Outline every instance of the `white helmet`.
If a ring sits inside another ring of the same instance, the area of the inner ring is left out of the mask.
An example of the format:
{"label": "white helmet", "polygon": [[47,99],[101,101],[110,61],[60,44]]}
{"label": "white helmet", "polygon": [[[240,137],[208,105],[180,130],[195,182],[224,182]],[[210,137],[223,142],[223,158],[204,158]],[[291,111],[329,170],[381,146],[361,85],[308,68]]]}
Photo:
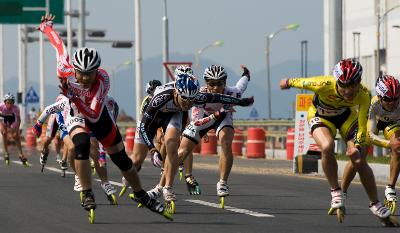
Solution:
{"label": "white helmet", "polygon": [[4,102],[8,100],[10,100],[14,102],[15,102],[15,98],[11,93],[7,93],[4,97]]}
{"label": "white helmet", "polygon": [[193,75],[193,71],[192,68],[187,65],[181,65],[179,66],[175,69],[174,74],[175,76],[179,76],[178,75],[183,73]]}
{"label": "white helmet", "polygon": [[225,70],[222,66],[216,65],[211,65],[210,67],[206,68],[204,72],[203,77],[206,81],[211,80],[220,80],[225,81],[227,78],[227,74]]}
{"label": "white helmet", "polygon": [[74,58],[73,63],[74,68],[82,72],[89,72],[98,69],[101,63],[101,59],[96,49],[92,48],[83,47],[76,50],[74,54]]}

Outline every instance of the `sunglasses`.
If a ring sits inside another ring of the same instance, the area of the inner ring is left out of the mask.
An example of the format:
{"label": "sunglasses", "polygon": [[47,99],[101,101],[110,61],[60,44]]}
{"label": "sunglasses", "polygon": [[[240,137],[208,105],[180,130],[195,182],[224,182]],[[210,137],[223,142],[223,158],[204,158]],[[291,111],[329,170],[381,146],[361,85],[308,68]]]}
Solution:
{"label": "sunglasses", "polygon": [[186,101],[193,101],[194,99],[194,97],[190,97],[192,98],[183,96],[180,95],[179,97]]}
{"label": "sunglasses", "polygon": [[207,82],[207,85],[211,87],[218,87],[216,86],[220,87],[225,85],[225,82],[224,81],[221,81],[217,82]]}
{"label": "sunglasses", "polygon": [[389,98],[385,96],[386,97],[382,97],[382,101],[387,102],[394,102],[399,100],[399,98]]}
{"label": "sunglasses", "polygon": [[358,83],[351,83],[345,84],[338,82],[337,81],[338,86],[342,88],[351,88],[351,89],[355,88],[360,84]]}

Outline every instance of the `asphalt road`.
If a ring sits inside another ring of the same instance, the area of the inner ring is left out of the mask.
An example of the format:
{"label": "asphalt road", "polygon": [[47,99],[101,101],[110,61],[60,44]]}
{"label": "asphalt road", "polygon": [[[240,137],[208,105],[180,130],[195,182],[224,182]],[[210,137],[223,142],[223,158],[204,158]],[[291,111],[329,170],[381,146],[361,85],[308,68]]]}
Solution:
{"label": "asphalt road", "polygon": [[[290,163],[285,161],[236,159],[234,168],[229,181],[231,194],[226,200],[227,207],[223,209],[218,208],[218,199],[216,195],[216,184],[218,180],[217,167],[217,157],[196,157],[196,167],[194,173],[201,186],[202,196],[191,196],[187,194],[185,183],[177,179],[175,189],[178,200],[176,204],[177,212],[174,216],[174,221],[170,222],[144,208],[137,208],[135,203],[126,196],[118,199],[119,206],[110,206],[96,179],[93,183],[97,204],[95,224],[88,224],[87,213],[80,205],[78,193],[73,191],[73,175],[68,173],[66,178],[61,177],[53,155],[50,156],[47,168],[41,173],[38,161],[39,153],[29,152],[31,167],[23,167],[16,159],[15,153],[10,155],[13,162],[8,166],[0,159],[0,232],[50,232],[54,233],[73,232],[155,232],[160,233],[199,232],[203,233],[210,232],[230,233],[237,232],[353,232],[398,232],[399,229],[381,227],[378,219],[374,217],[368,208],[368,200],[361,184],[352,184],[347,201],[347,213],[344,223],[339,224],[334,216],[328,216],[327,211],[330,201],[330,195],[327,183],[324,179],[307,176],[290,175]],[[140,175],[146,190],[156,184],[159,177],[159,171],[146,161]],[[121,185],[119,172],[109,159],[109,178],[117,185]],[[383,187],[378,187],[379,194],[383,199]]]}

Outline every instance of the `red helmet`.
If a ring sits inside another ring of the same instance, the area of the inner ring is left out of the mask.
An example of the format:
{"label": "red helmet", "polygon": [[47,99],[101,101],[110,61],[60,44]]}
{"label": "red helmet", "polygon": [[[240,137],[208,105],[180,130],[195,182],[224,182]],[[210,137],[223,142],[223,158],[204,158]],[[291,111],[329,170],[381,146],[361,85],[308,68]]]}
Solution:
{"label": "red helmet", "polygon": [[361,64],[357,61],[350,59],[344,59],[337,63],[334,68],[333,75],[335,76],[336,80],[342,84],[357,84],[361,82],[362,71],[363,71]]}
{"label": "red helmet", "polygon": [[376,84],[376,92],[379,97],[384,98],[392,99],[396,99],[400,97],[400,85],[399,80],[398,80],[394,77],[390,75],[383,75],[378,78]]}

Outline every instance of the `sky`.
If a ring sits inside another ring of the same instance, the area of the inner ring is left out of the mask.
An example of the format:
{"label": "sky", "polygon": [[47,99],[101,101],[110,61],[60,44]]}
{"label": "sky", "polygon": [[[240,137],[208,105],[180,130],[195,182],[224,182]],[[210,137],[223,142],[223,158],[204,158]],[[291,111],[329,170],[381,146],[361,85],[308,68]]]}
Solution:
{"label": "sky", "polygon": [[[248,0],[244,1],[230,0],[167,0],[167,14],[169,21],[170,61],[174,61],[177,55],[194,56],[196,51],[218,40],[224,40],[224,46],[207,49],[202,55],[202,59],[209,59],[215,61],[240,75],[239,64],[246,64],[253,73],[258,73],[266,72],[265,52],[266,36],[291,23],[298,23],[301,27],[295,31],[285,31],[276,36],[271,43],[271,67],[290,61],[300,61],[300,42],[308,39],[308,58],[310,62],[322,63],[323,57],[323,0],[279,0]],[[87,18],[86,25],[88,29],[106,29],[106,39],[134,40],[134,0],[119,0],[115,1],[101,0],[86,0],[86,9],[90,14]],[[141,0],[142,39],[142,51],[143,61],[162,55],[162,30],[163,0]],[[18,68],[17,25],[5,25],[5,80],[18,77]],[[128,49],[112,49],[110,44],[87,43],[87,47],[96,47],[101,54],[103,67],[109,70],[128,60],[134,60],[134,48]],[[28,49],[28,81],[33,82],[38,82],[39,71],[38,52],[40,46],[36,43],[30,43]],[[57,85],[55,74],[55,52],[50,45],[45,44],[45,71],[47,83]],[[143,76],[156,78],[151,70],[145,70]],[[45,104],[51,104],[53,97],[48,97]],[[131,105],[123,104],[122,108],[129,108],[134,104],[133,99]],[[72,0],[74,9],[79,1]],[[133,114],[133,109],[127,109],[127,112]],[[161,64],[153,69],[162,69]],[[73,19],[73,24],[77,26],[77,20]],[[66,28],[62,24],[56,28]],[[129,69],[122,66],[119,70]],[[134,82],[132,73],[132,80],[123,79]],[[9,90],[15,92],[18,90]]]}

